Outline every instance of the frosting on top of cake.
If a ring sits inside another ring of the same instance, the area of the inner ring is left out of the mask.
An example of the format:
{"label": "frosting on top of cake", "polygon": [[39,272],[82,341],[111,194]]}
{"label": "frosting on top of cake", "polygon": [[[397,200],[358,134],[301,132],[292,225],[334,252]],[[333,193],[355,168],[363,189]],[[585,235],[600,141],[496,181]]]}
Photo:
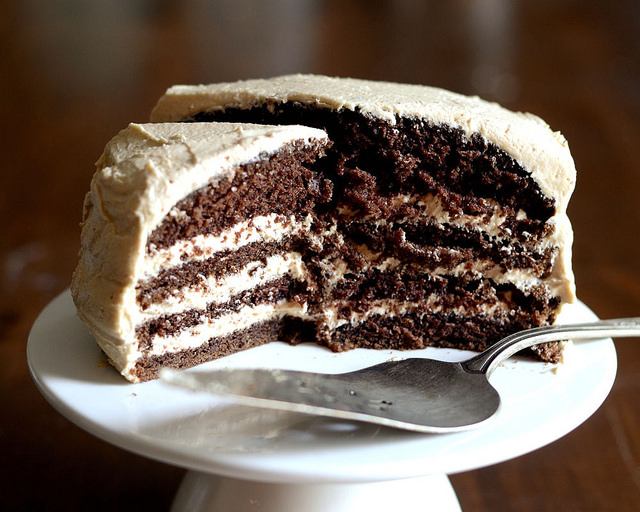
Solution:
{"label": "frosting on top of cake", "polygon": [[205,85],[178,85],[170,87],[154,108],[151,117],[152,122],[182,120],[200,112],[224,109],[230,107],[244,108],[265,103],[300,102],[322,108],[356,110],[395,125],[396,116],[424,119],[435,124],[445,124],[462,130],[468,135],[478,133],[516,159],[533,177],[546,195],[556,198],[558,211],[563,212],[575,185],[576,170],[566,140],[559,132],[555,132],[541,119],[533,114],[514,112],[475,96],[467,96],[429,86],[311,75],[288,75],[269,79],[260,79]]}

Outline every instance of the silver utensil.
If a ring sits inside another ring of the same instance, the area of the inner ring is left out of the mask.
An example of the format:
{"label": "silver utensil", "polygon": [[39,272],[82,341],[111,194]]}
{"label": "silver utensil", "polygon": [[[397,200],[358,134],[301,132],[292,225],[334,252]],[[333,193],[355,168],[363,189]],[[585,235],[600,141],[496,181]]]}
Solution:
{"label": "silver utensil", "polygon": [[163,370],[160,378],[171,385],[222,395],[233,395],[240,404],[299,412],[344,419],[355,420],[426,433],[444,433],[464,430],[481,425],[493,416],[500,408],[500,396],[487,379],[499,364],[522,349],[550,341],[640,336],[640,317],[606,320],[580,324],[571,324],[534,328],[510,335],[476,356],[461,362],[446,362],[423,358],[408,358],[389,361],[352,372],[337,374],[324,374],[274,369],[224,369],[206,372]]}

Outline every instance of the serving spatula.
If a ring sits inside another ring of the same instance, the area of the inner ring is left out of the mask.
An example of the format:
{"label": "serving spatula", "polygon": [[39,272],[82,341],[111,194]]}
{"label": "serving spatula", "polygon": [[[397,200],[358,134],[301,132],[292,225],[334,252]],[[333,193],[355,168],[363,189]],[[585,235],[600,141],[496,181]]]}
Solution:
{"label": "serving spatula", "polygon": [[429,433],[444,433],[464,430],[479,426],[492,417],[500,408],[500,396],[488,379],[495,368],[504,360],[525,348],[552,341],[640,336],[640,317],[534,328],[510,335],[476,356],[461,362],[446,362],[423,358],[396,359],[348,373],[326,374],[274,369],[225,369],[203,372],[163,370],[160,379],[173,385],[220,395],[233,395],[237,402],[249,405],[361,421],[414,431]]}

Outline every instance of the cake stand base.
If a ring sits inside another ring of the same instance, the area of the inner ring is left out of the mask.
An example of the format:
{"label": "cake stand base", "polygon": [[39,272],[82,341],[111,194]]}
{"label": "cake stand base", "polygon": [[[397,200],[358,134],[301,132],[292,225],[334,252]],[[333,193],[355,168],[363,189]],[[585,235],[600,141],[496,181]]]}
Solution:
{"label": "cake stand base", "polygon": [[225,477],[190,470],[185,476],[172,505],[171,512],[296,512],[300,511],[311,512],[351,512],[361,510],[372,512],[387,512],[391,510],[401,510],[405,512],[462,512],[457,497],[447,475],[432,475],[425,477],[370,483],[323,484],[309,483],[294,483],[290,484],[255,482]]}

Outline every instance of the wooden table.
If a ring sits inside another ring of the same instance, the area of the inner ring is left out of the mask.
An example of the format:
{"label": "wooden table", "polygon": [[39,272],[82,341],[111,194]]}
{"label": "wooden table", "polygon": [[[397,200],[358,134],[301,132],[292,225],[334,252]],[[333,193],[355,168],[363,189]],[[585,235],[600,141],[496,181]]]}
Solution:
{"label": "wooden table", "polygon": [[[510,108],[535,112],[567,136],[575,158],[580,178],[569,210],[575,229],[574,263],[579,297],[602,317],[640,315],[640,200],[640,36],[640,5],[634,1],[506,0],[428,1],[180,2],[176,1],[38,2],[32,0],[0,4],[0,115],[2,119],[0,193],[4,231],[0,240],[0,400],[2,415],[0,422],[0,510],[167,510],[184,471],[126,453],[85,433],[54,411],[39,394],[28,375],[24,348],[30,327],[44,305],[68,286],[77,258],[82,201],[104,143],[130,121],[145,121],[157,98],[173,83],[216,82],[294,72],[307,72],[430,84],[499,101]],[[640,345],[636,340],[618,341],[619,371],[615,387],[603,407],[581,427],[546,448],[497,466],[451,476],[464,511],[637,510],[640,496]]]}

